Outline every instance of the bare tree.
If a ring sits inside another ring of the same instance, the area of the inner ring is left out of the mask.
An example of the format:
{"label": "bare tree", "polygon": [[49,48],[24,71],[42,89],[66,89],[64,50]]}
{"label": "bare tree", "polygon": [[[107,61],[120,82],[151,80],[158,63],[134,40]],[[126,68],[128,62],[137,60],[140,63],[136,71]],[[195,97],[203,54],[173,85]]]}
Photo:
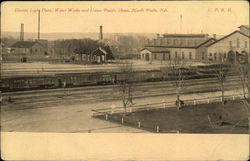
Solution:
{"label": "bare tree", "polygon": [[182,103],[182,101],[180,100],[180,96],[182,92],[185,80],[186,75],[185,73],[190,69],[188,68],[192,65],[188,61],[183,59],[182,60],[179,58],[175,58],[177,59],[170,60],[168,65],[166,68],[162,68],[162,71],[164,75],[170,78],[173,78],[173,84],[175,88],[176,94],[176,106],[179,111]]}
{"label": "bare tree", "polygon": [[126,116],[127,112],[127,106],[133,104],[133,97],[132,92],[133,94],[134,80],[133,82],[134,73],[133,64],[129,62],[126,62],[120,66],[120,70],[121,74],[120,75],[121,79],[118,78],[117,83],[118,84],[114,87],[118,90],[120,97],[121,97],[124,110],[124,113]]}
{"label": "bare tree", "polygon": [[250,64],[248,63],[236,63],[235,67],[237,70],[237,74],[238,72],[241,82],[243,95],[245,99],[247,97],[246,94],[249,94],[250,90],[249,92],[250,75],[249,77]]}
{"label": "bare tree", "polygon": [[228,65],[224,63],[221,63],[219,64],[214,65],[213,69],[214,67],[215,74],[217,78],[219,86],[220,86],[222,102],[223,106],[225,103],[225,95],[224,97],[225,89],[225,85],[226,77],[228,73],[229,69],[228,71]]}
{"label": "bare tree", "polygon": [[247,114],[248,124],[248,128],[250,134],[250,102],[249,98],[250,94],[250,77],[249,72],[248,72],[250,68],[250,64],[248,63],[237,63],[236,66],[238,72],[241,80],[241,82],[243,93],[243,99],[242,101],[246,110]]}

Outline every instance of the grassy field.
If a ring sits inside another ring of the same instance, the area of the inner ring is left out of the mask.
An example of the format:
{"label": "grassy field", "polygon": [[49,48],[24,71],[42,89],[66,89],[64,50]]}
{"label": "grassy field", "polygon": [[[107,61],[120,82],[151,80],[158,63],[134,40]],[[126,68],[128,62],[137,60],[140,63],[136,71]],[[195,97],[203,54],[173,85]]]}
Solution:
{"label": "grassy field", "polygon": [[[153,132],[157,132],[157,126],[159,126],[159,133],[175,133],[178,131],[181,133],[248,133],[248,126],[247,113],[245,108],[242,102],[238,101],[236,102],[227,102],[224,106],[220,103],[216,103],[201,105],[191,106],[187,106],[183,108],[179,111],[175,108],[158,109],[134,112],[124,115],[123,113],[113,114],[108,116],[108,120],[113,122],[120,123],[123,117],[124,125],[138,127],[138,121],[142,129]],[[102,119],[105,119],[106,115],[95,116]],[[218,122],[222,123],[222,125],[217,125]],[[219,117],[223,117],[220,119]]]}

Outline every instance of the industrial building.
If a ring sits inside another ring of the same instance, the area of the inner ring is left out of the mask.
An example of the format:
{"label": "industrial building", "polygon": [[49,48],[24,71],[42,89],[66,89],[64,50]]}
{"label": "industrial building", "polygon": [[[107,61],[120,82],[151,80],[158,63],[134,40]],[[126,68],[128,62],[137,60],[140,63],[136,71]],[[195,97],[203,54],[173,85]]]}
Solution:
{"label": "industrial building", "polygon": [[239,27],[239,30],[237,30],[223,37],[215,42],[212,43],[207,46],[207,56],[210,61],[227,61],[233,63],[237,61],[248,61],[249,63],[249,26],[247,26],[243,25]]}
{"label": "industrial building", "polygon": [[89,53],[85,53],[77,54],[76,59],[76,61],[81,62],[98,63],[104,63],[108,61],[108,60],[112,60],[114,59],[113,54],[109,46],[104,42],[103,35],[103,26],[100,26],[99,29],[99,42],[104,44],[104,46],[102,47],[100,46],[91,52]]}
{"label": "industrial building", "polygon": [[214,33],[213,37],[210,37],[206,34],[164,34],[161,37],[160,34],[157,34],[157,38],[152,40],[148,40],[147,44],[140,52],[140,57],[142,60],[151,61],[159,60],[162,61],[174,59],[188,60],[190,61],[213,62],[220,62],[225,61],[233,63],[236,61],[249,61],[249,26],[241,25],[239,29],[217,40],[216,41],[216,36]]}
{"label": "industrial building", "polygon": [[148,44],[141,50],[140,54],[140,58],[147,61],[162,60],[180,59],[194,61],[199,60],[204,62],[207,58],[207,54],[206,45],[207,45],[216,41],[216,39],[214,38],[209,38],[207,34],[165,34],[161,37],[158,33],[157,35],[157,39],[149,40],[148,39]]}
{"label": "industrial building", "polygon": [[21,24],[20,39],[20,40],[16,42],[9,47],[10,48],[8,52],[4,52],[3,55],[3,60],[6,61],[11,61],[26,62],[31,60],[38,61],[43,60],[47,60],[48,55],[49,57],[48,48],[48,40],[43,40],[39,38],[40,36],[40,31],[38,31],[38,39],[36,40],[29,40],[27,42],[24,38],[24,24]]}

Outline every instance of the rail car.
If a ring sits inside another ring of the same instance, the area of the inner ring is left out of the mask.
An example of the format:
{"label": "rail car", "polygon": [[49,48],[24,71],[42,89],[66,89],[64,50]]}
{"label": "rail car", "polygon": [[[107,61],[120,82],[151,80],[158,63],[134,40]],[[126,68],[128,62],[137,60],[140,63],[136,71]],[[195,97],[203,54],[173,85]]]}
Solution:
{"label": "rail car", "polygon": [[[1,92],[28,90],[39,89],[70,87],[74,87],[94,85],[115,84],[120,81],[126,80],[126,74],[121,72],[98,72],[94,73],[73,73],[57,74],[45,76],[22,77],[8,78],[1,78]],[[161,70],[153,70],[149,71],[136,71],[130,76],[134,82],[159,81],[163,81],[172,80],[176,78],[176,73],[174,72],[166,74]],[[187,68],[185,69],[181,69],[183,75],[185,75],[184,79],[195,79],[211,77],[210,74],[199,73],[196,68]]]}
{"label": "rail car", "polygon": [[211,65],[207,65],[197,66],[197,72],[203,74],[216,74],[216,71],[222,70],[223,71],[227,71],[227,73],[230,69],[232,67],[228,64],[209,64]]}
{"label": "rail car", "polygon": [[53,88],[57,86],[57,82],[55,78],[56,77],[49,75],[51,76],[39,76],[27,77],[23,77],[7,78],[1,79],[1,91],[5,92],[6,91],[11,91],[26,90],[30,90],[39,88],[40,89],[49,88]]}

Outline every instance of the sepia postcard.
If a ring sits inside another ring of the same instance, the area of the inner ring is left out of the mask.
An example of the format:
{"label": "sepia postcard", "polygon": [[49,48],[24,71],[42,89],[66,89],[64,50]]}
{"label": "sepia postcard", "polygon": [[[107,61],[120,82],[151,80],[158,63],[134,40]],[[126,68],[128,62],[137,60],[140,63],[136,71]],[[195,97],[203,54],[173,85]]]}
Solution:
{"label": "sepia postcard", "polygon": [[122,160],[248,160],[250,156],[249,140],[250,126],[250,54],[249,3],[245,1],[6,1],[1,3],[1,52],[0,56],[1,68],[1,93],[0,97],[1,109],[1,159],[7,160]]}

